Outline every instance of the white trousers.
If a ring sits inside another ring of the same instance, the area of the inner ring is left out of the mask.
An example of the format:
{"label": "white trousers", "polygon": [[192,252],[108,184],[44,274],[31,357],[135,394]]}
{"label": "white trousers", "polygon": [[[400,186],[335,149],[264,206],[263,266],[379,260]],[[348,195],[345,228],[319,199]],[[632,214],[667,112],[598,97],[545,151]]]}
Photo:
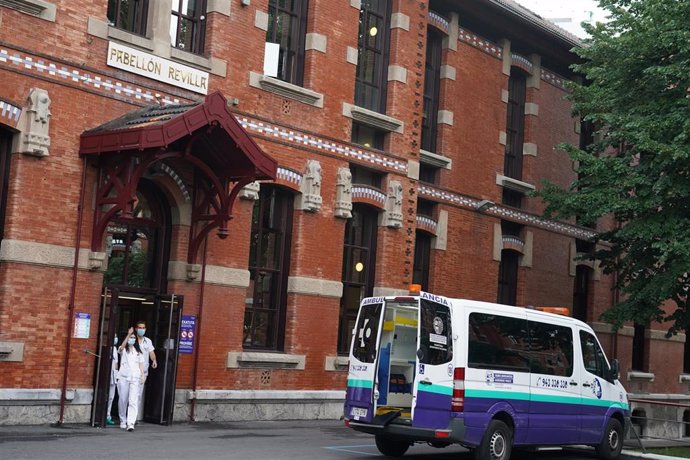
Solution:
{"label": "white trousers", "polygon": [[139,397],[140,379],[128,380],[121,378],[118,383],[119,404],[120,426],[123,427],[126,413],[126,425],[127,427],[135,425],[137,419],[139,403]]}
{"label": "white trousers", "polygon": [[111,419],[111,410],[114,399],[116,386],[116,383],[111,383],[109,386],[109,393],[107,407],[107,418]]}

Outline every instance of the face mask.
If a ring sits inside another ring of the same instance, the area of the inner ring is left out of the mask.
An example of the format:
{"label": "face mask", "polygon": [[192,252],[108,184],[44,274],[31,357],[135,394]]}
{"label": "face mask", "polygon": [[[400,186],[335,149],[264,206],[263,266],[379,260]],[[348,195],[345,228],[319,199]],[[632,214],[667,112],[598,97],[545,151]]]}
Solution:
{"label": "face mask", "polygon": [[129,344],[127,345],[133,346],[135,343],[136,339],[132,338],[130,338],[131,339],[128,339],[127,343]]}
{"label": "face mask", "polygon": [[140,336],[144,336],[144,335],[146,331],[146,329],[140,328],[141,329],[137,329],[137,334]]}
{"label": "face mask", "polygon": [[114,345],[117,345],[118,343],[118,338],[116,335],[114,338]]}

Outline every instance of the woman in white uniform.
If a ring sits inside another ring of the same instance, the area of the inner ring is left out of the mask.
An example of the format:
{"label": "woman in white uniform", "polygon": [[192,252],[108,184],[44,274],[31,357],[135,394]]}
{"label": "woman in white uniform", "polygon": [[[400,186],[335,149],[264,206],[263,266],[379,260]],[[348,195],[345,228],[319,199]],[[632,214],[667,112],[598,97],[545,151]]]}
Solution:
{"label": "woman in white uniform", "polygon": [[133,328],[130,328],[127,336],[124,342],[119,349],[121,355],[118,385],[120,423],[120,427],[129,431],[133,431],[137,419],[139,402],[139,393],[140,385],[145,381],[144,364],[144,355],[137,341]]}

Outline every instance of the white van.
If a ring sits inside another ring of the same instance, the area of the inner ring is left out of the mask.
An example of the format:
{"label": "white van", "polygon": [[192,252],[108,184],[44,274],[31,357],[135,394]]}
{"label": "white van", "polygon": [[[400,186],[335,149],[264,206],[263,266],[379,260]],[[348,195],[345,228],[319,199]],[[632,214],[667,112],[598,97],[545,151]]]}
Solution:
{"label": "white van", "polygon": [[613,459],[620,455],[629,408],[626,392],[618,380],[618,361],[609,364],[591,327],[573,318],[529,309],[468,300],[456,299],[421,292],[411,296],[365,298],[361,303],[351,345],[344,417],[347,425],[356,430],[375,435],[378,450],[386,456],[402,456],[414,442],[426,442],[439,448],[456,443],[474,450],[477,460],[508,460],[513,446],[592,445],[602,459]]}

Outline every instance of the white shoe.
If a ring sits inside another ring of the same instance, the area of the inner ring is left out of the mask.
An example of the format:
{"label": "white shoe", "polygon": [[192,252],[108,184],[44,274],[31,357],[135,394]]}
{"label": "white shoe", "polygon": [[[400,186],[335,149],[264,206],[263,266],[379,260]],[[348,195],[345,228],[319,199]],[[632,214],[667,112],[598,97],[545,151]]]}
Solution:
{"label": "white shoe", "polygon": [[134,427],[133,425],[129,425],[128,427],[127,425],[127,431],[130,432],[134,431]]}

